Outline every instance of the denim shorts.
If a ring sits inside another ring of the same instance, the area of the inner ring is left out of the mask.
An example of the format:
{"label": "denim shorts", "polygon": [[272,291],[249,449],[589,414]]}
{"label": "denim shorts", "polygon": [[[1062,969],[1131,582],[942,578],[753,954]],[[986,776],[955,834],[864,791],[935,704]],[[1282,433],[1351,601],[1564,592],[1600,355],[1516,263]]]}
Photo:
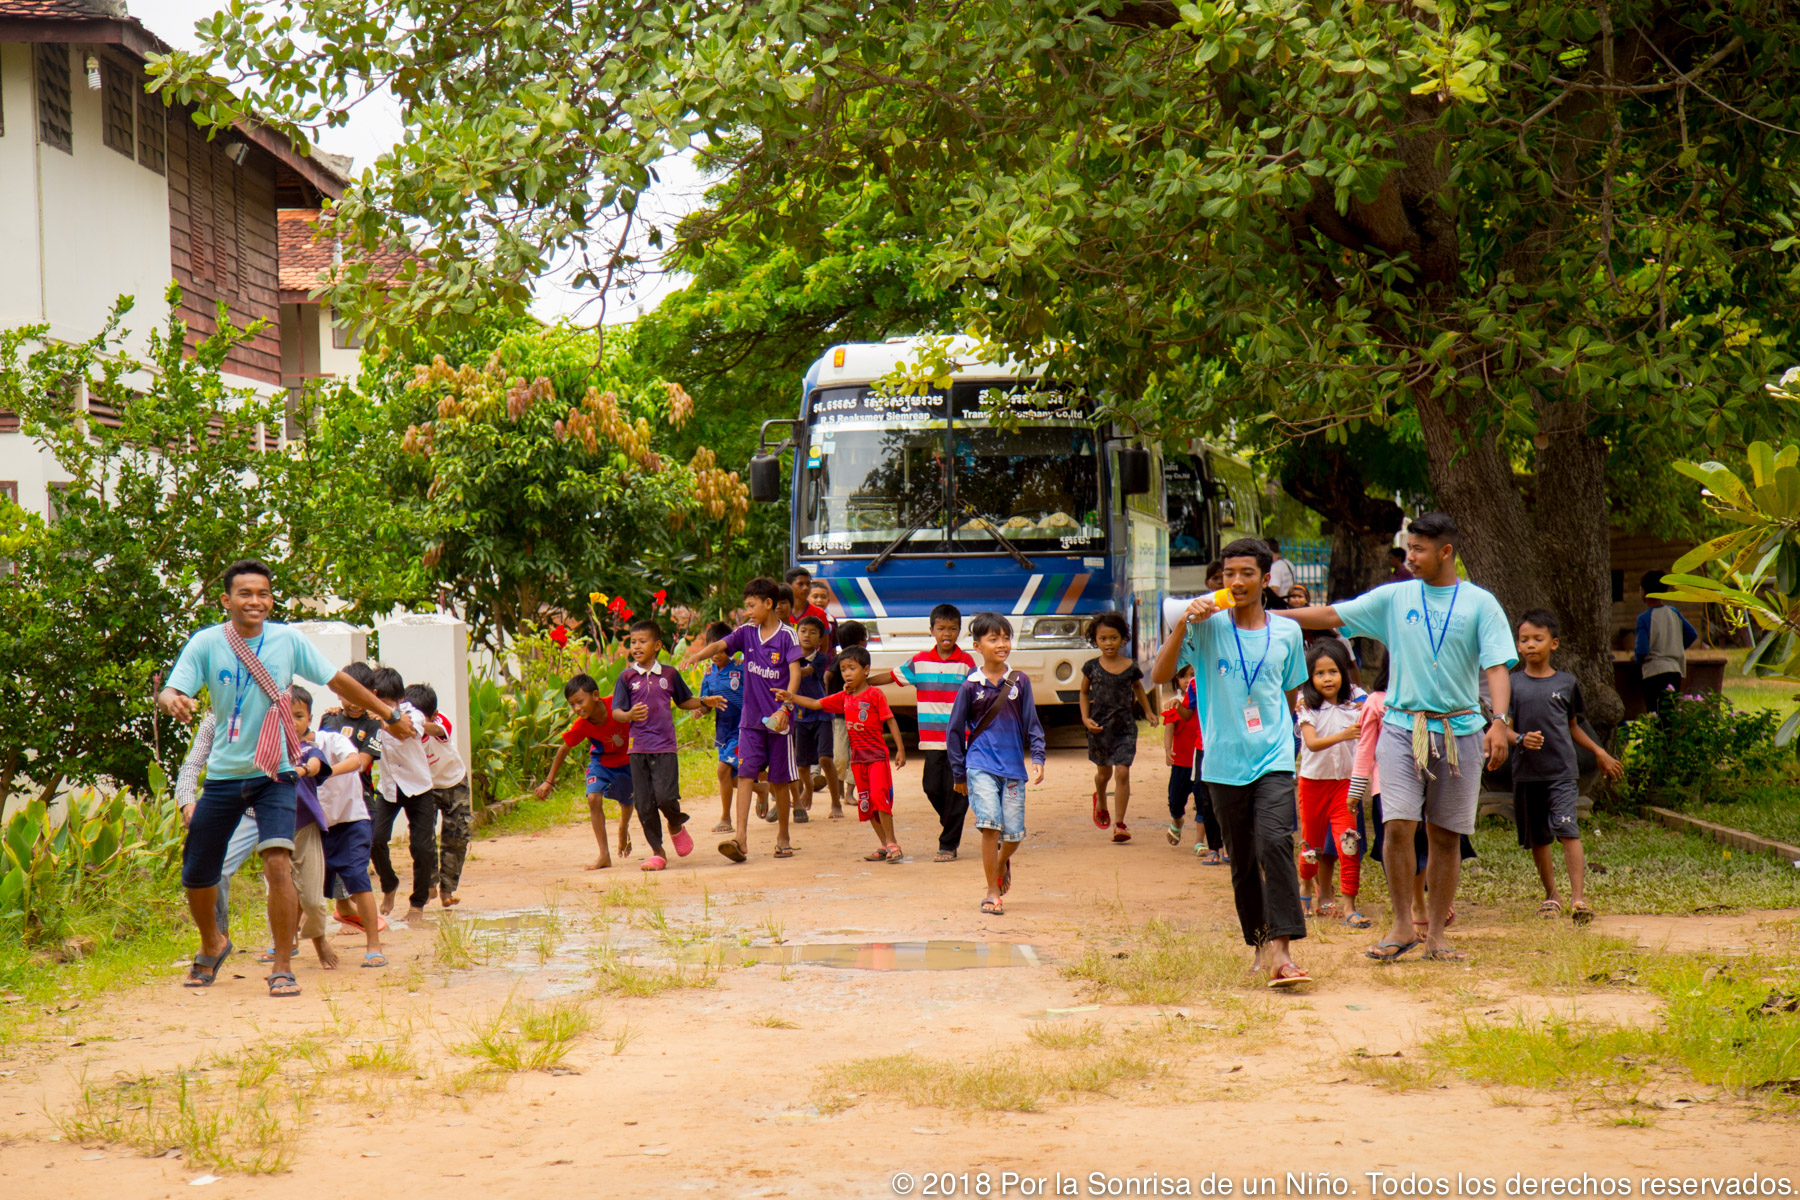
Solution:
{"label": "denim shorts", "polygon": [[183,847],[182,884],[187,889],[202,889],[219,885],[228,846],[246,810],[254,809],[258,830],[257,851],[293,850],[296,819],[295,773],[288,771],[272,780],[263,775],[244,778],[206,781],[194,809]]}
{"label": "denim shorts", "polygon": [[1025,835],[1024,811],[1026,787],[1024,780],[1009,779],[979,770],[970,770],[966,779],[970,808],[974,811],[976,827],[982,830],[999,830],[1005,842],[1021,842]]}
{"label": "denim shorts", "polygon": [[587,796],[603,795],[623,805],[633,804],[633,780],[629,764],[613,767],[603,764],[598,756],[590,755],[585,778]]}

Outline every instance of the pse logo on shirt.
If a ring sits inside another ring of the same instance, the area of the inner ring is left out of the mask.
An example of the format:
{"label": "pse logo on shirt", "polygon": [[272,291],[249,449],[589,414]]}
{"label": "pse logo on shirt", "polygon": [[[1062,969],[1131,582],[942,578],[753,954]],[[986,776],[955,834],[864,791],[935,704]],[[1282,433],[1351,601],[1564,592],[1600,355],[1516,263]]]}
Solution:
{"label": "pse logo on shirt", "polygon": [[1231,669],[1229,662],[1225,658],[1221,657],[1217,663],[1217,674],[1221,677],[1226,677],[1230,675]]}

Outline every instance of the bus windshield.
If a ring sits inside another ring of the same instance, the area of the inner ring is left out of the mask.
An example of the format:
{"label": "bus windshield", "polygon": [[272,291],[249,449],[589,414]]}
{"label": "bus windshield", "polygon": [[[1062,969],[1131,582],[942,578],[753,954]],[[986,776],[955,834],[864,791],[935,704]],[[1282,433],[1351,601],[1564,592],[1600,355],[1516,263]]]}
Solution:
{"label": "bus windshield", "polygon": [[809,397],[807,441],[796,464],[802,475],[799,527],[801,549],[808,554],[876,555],[892,545],[899,554],[1004,553],[987,522],[1021,551],[1101,553],[1105,545],[1096,434],[1077,408],[1058,393],[1016,391],[996,398],[993,385],[957,384],[948,398],[941,392],[912,397],[883,395],[868,387],[820,388]]}

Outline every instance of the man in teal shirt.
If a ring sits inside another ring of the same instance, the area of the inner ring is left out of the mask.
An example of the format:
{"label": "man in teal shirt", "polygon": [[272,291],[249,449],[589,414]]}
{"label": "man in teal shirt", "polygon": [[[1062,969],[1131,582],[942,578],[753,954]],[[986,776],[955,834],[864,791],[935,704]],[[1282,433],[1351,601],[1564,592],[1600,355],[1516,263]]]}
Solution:
{"label": "man in teal shirt", "polygon": [[1269,972],[1269,987],[1287,987],[1308,981],[1308,974],[1291,960],[1290,941],[1306,935],[1305,915],[1301,906],[1293,842],[1297,824],[1295,793],[1294,691],[1306,680],[1304,641],[1297,625],[1269,619],[1262,602],[1272,557],[1264,542],[1244,537],[1223,549],[1223,577],[1234,603],[1229,610],[1216,609],[1211,593],[1189,603],[1183,636],[1167,638],[1151,669],[1152,683],[1169,683],[1182,665],[1192,665],[1204,745],[1202,774],[1229,851],[1234,900],[1245,942],[1256,949],[1255,970]]}
{"label": "man in teal shirt", "polygon": [[[282,696],[297,678],[326,682],[343,699],[391,721],[394,710],[333,665],[298,632],[266,619],[273,606],[270,569],[260,561],[242,560],[225,569],[222,602],[230,621],[199,631],[184,646],[157,701],[162,710],[183,724],[194,719],[200,689],[207,688],[216,725],[204,787],[190,815],[183,853],[182,880],[202,944],[187,979],[188,987],[210,987],[232,946],[215,919],[215,902],[228,841],[247,811],[253,810],[267,883],[274,959],[268,981],[271,996],[295,996],[300,991],[289,962],[297,928],[298,902],[291,867],[295,819],[294,765],[287,754],[285,736],[278,739],[279,764],[270,772],[254,761],[265,719],[291,720],[284,708],[280,712],[229,643],[227,625],[234,629]],[[388,727],[397,736],[414,737],[417,733],[404,718]]]}
{"label": "man in teal shirt", "polygon": [[[1388,963],[1419,945],[1411,902],[1414,871],[1413,841],[1419,821],[1425,821],[1429,851],[1426,872],[1429,917],[1425,957],[1439,961],[1460,961],[1467,956],[1449,946],[1444,932],[1460,875],[1460,837],[1474,831],[1483,759],[1492,768],[1505,762],[1511,740],[1503,724],[1510,709],[1510,670],[1517,660],[1512,632],[1501,604],[1488,591],[1458,578],[1454,543],[1458,530],[1447,514],[1429,513],[1410,523],[1406,558],[1414,579],[1384,585],[1342,604],[1281,611],[1280,615],[1310,629],[1342,627],[1346,634],[1380,639],[1391,658],[1384,724],[1376,752],[1384,819],[1384,862],[1394,913],[1394,926],[1367,956]],[[1481,709],[1480,681],[1486,674],[1493,712],[1502,715],[1490,724]]]}

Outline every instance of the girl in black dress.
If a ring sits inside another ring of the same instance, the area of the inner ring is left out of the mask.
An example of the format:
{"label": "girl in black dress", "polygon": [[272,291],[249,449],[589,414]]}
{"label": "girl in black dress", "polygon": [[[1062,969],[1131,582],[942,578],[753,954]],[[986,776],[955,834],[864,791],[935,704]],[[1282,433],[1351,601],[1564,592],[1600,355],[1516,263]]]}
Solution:
{"label": "girl in black dress", "polygon": [[[1124,615],[1116,611],[1099,614],[1088,624],[1087,639],[1101,651],[1099,657],[1083,664],[1080,703],[1082,719],[1087,730],[1089,759],[1095,766],[1095,786],[1092,798],[1092,816],[1097,829],[1113,828],[1112,841],[1122,843],[1131,840],[1125,819],[1130,797],[1130,768],[1135,758],[1138,712],[1151,716],[1151,706],[1141,683],[1142,671],[1125,652],[1130,629]],[[1107,799],[1109,782],[1113,789],[1115,805],[1109,810]]]}

